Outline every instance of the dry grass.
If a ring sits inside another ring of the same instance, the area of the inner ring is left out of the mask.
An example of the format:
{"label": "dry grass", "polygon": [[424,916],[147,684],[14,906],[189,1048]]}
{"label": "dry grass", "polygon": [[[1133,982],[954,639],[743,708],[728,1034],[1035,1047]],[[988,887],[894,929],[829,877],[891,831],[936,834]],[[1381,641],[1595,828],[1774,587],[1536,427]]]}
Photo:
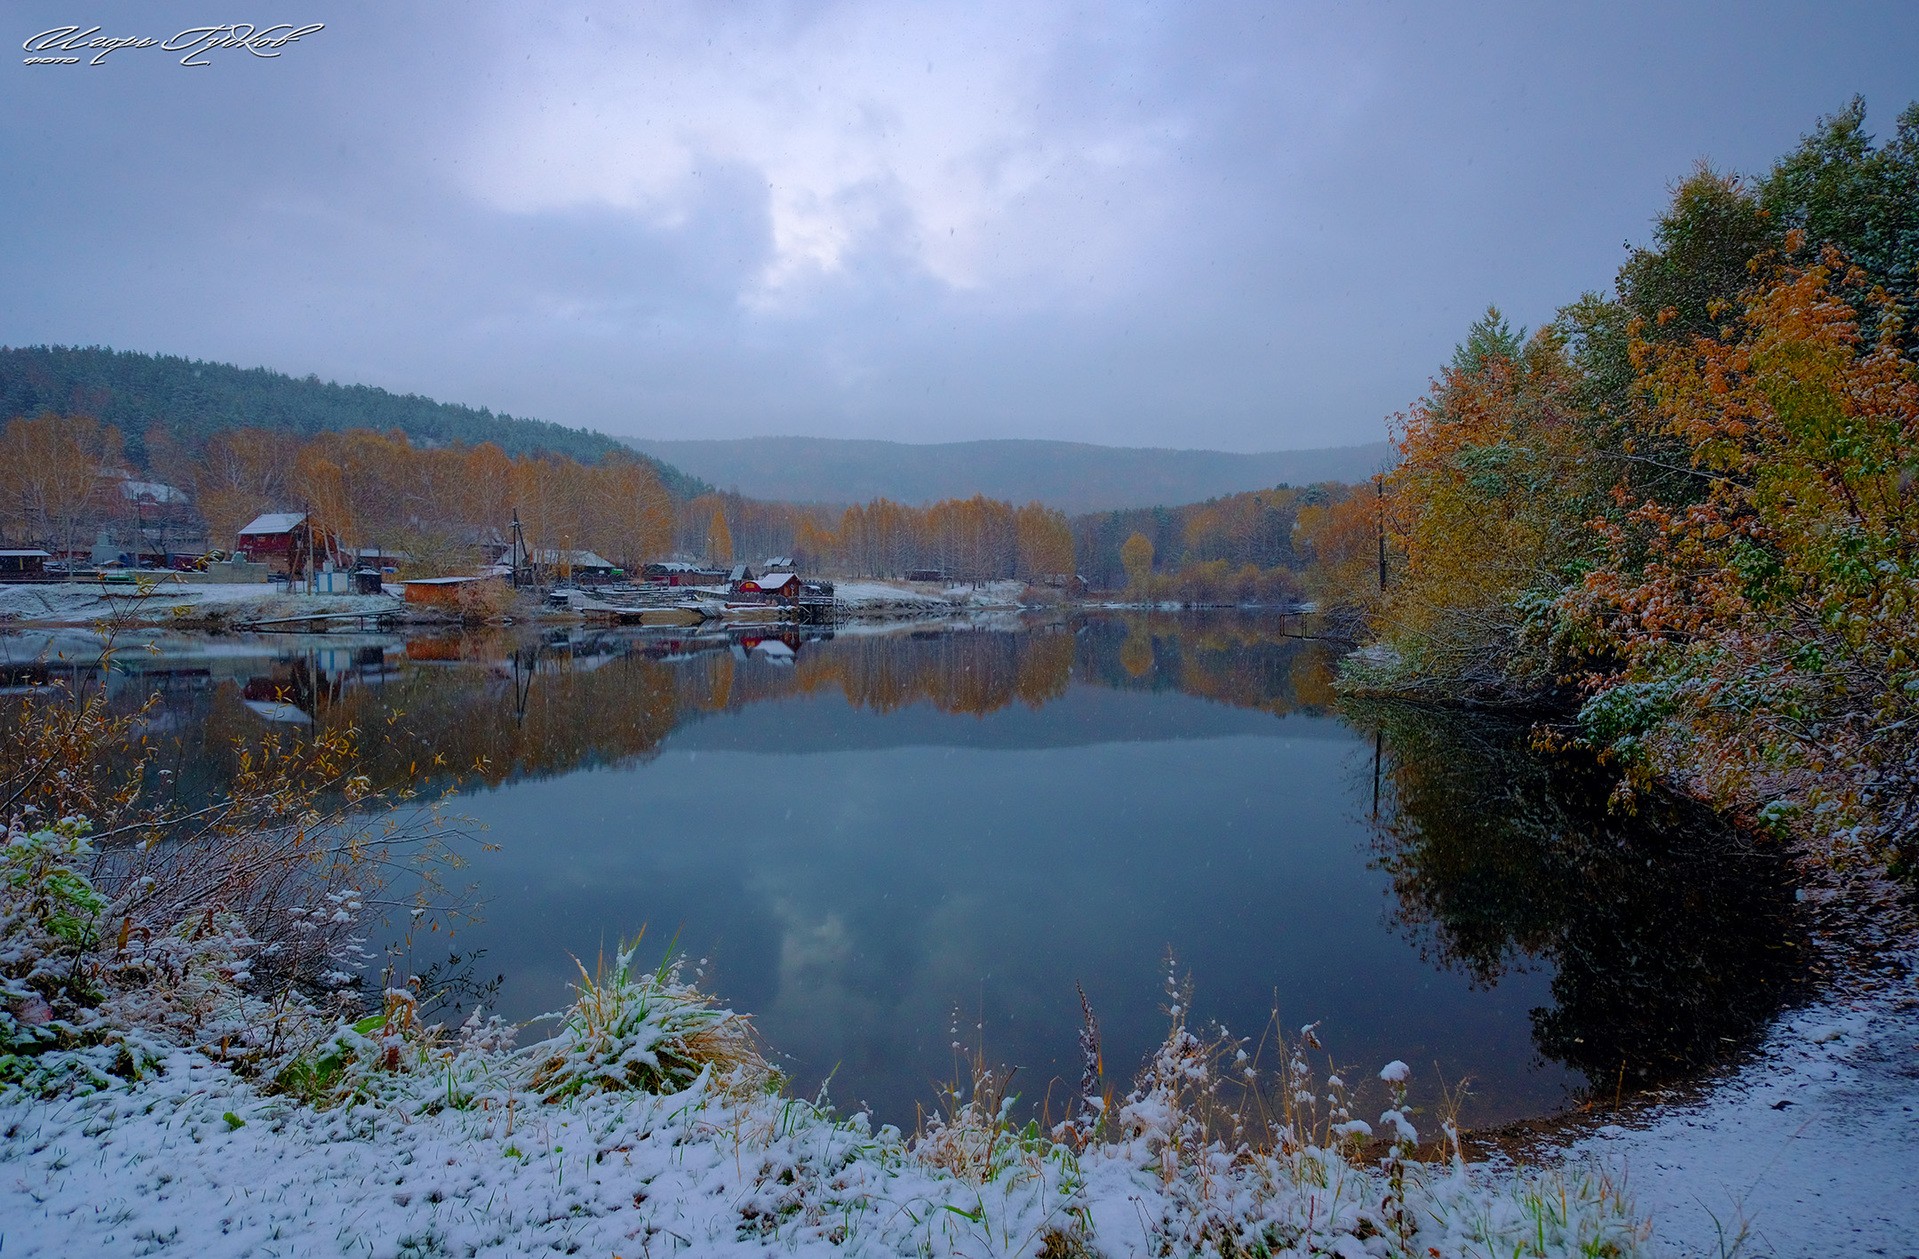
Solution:
{"label": "dry grass", "polygon": [[576,961],[581,974],[574,1003],[559,1015],[560,1025],[555,1037],[528,1049],[528,1087],[550,1101],[594,1092],[630,1090],[662,1094],[683,1091],[705,1074],[732,1090],[759,1092],[777,1079],[748,1018],[718,1006],[714,999],[682,979],[682,959],[671,954],[653,971],[635,971],[632,962],[638,939],[619,950],[610,969],[602,961],[593,974]]}

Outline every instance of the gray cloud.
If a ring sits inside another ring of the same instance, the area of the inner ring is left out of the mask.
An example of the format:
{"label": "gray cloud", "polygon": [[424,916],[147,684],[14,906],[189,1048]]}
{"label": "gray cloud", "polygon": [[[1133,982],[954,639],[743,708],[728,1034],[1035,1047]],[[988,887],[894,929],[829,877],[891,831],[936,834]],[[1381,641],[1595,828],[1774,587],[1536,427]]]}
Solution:
{"label": "gray cloud", "polygon": [[[439,8],[315,3],[327,29],[269,62],[231,53],[198,70],[154,50],[122,49],[100,67],[0,67],[0,253],[8,278],[0,341],[101,343],[318,373],[620,432],[666,437],[793,433],[937,440],[1009,435],[1260,450],[1376,439],[1488,300],[1530,325],[1610,274],[1694,159],[1758,170],[1854,92],[1865,92],[1881,127],[1914,94],[1919,11],[1908,5],[1826,6],[1278,6],[788,5]],[[218,18],[188,5],[76,8],[38,1],[6,9],[9,39],[83,19],[110,34],[161,34]]]}

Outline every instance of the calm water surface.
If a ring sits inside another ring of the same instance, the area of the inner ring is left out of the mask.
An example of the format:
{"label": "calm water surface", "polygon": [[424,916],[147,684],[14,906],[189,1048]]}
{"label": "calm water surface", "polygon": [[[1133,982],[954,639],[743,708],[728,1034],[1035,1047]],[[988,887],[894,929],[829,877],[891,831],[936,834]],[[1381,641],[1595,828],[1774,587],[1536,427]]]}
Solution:
{"label": "calm water surface", "polygon": [[[435,756],[462,771],[455,808],[487,829],[468,869],[479,921],[411,942],[403,964],[418,971],[459,951],[466,979],[499,981],[487,1004],[514,1020],[559,1008],[577,971],[644,927],[646,961],[675,943],[734,1007],[751,1013],[802,1093],[818,1089],[906,1126],[955,1070],[955,1041],[1014,1067],[1028,1100],[1078,1073],[1079,983],[1101,1018],[1109,1073],[1123,1082],[1162,1034],[1167,954],[1196,983],[1195,1016],[1248,1035],[1316,1020],[1333,1056],[1367,1074],[1392,1057],[1412,1063],[1423,1098],[1468,1080],[1467,1121],[1480,1124],[1544,1113],[1692,1070],[1744,1044],[1788,993],[1795,943],[1791,886],[1776,862],[1734,851],[1709,816],[1657,800],[1627,818],[1605,810],[1611,779],[1584,762],[1533,755],[1525,728],[1392,706],[1337,710],[1329,686],[1332,652],[1271,618],[1191,615],[1094,617],[769,640],[570,631],[457,638],[156,637],[153,651],[122,651],[113,685],[125,702],[161,690],[155,728],[180,740],[172,768],[188,793],[218,790],[238,739],[319,722],[394,731],[376,755],[381,773],[432,775]],[[44,679],[49,642],[21,634],[0,642],[17,685]]]}

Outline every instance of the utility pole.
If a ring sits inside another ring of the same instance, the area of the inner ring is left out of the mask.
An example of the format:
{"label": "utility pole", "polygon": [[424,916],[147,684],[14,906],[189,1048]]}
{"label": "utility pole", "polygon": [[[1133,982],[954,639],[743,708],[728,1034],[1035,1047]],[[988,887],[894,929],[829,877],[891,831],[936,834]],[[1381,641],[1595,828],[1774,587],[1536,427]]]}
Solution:
{"label": "utility pole", "polygon": [[1387,587],[1387,558],[1384,522],[1383,472],[1375,475],[1377,509],[1376,516],[1376,529],[1378,560],[1378,574],[1379,590],[1383,594]]}
{"label": "utility pole", "polygon": [[517,589],[521,585],[520,575],[522,563],[526,557],[523,529],[516,506],[512,512],[510,547],[510,558],[512,569],[512,584]]}

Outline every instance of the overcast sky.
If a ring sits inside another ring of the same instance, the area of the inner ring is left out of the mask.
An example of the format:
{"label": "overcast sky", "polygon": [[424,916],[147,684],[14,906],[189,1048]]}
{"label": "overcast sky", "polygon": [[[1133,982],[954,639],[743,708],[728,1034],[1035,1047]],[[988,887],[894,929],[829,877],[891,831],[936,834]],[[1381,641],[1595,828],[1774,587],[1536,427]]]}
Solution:
{"label": "overcast sky", "polygon": [[[1693,161],[1756,172],[1858,92],[1880,133],[1919,91],[1919,4],[1250,4],[836,3],[558,4],[33,2],[0,6],[8,56],[0,72],[0,344],[93,344],[260,365],[640,436],[1048,437],[1122,444],[1265,450],[1377,440],[1489,301],[1529,326],[1610,277]],[[270,59],[216,49],[199,68],[157,48],[112,51],[101,65],[24,65],[30,36],[70,24],[162,40],[190,27],[240,20],[326,24]]]}

